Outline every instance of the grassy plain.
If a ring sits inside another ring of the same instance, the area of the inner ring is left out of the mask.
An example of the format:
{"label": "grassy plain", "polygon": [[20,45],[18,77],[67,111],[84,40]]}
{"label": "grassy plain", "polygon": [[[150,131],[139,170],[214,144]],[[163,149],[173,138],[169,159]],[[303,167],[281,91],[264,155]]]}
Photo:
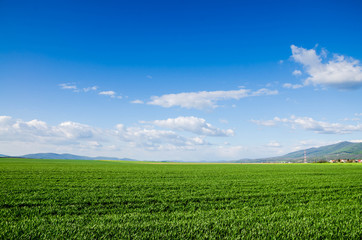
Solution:
{"label": "grassy plain", "polygon": [[47,160],[13,159],[0,159],[0,239],[166,239],[248,239],[255,238],[332,239],[361,239],[362,235],[361,219],[362,213],[362,164],[153,164],[115,161]]}

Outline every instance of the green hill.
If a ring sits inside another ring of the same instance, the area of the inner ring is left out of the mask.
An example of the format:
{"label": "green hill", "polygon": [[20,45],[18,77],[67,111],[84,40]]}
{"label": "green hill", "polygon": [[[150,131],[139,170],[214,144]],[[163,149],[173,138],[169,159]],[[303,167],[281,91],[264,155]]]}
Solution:
{"label": "green hill", "polygon": [[282,156],[276,157],[258,159],[250,160],[239,160],[235,162],[281,162],[285,161],[296,162],[303,162],[304,158],[304,150],[306,153],[308,162],[316,161],[320,160],[341,159],[362,159],[362,143],[356,143],[350,142],[344,141],[346,142],[342,142],[335,144],[329,145],[316,148],[311,148],[303,150],[292,152]]}
{"label": "green hill", "polygon": [[[307,149],[305,150],[307,154],[308,157],[317,158],[323,157],[342,158],[357,158],[362,156],[362,143],[342,142],[336,144],[324,146],[317,148],[313,148]],[[304,150],[301,150],[284,155],[283,158],[303,158],[304,156]]]}

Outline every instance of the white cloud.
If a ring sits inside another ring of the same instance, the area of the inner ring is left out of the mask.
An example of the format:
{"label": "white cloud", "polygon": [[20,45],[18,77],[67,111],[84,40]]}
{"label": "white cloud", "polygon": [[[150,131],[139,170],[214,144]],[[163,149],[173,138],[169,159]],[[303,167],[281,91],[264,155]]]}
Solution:
{"label": "white cloud", "polygon": [[[9,116],[0,116],[0,149],[8,151],[0,154],[17,155],[40,152],[54,152],[63,153],[67,152],[75,154],[94,156],[108,156],[129,157],[139,159],[152,159],[157,160],[167,159],[188,160],[192,161],[197,160],[237,159],[243,148],[236,146],[221,146],[210,143],[206,140],[207,136],[227,135],[232,133],[230,131],[217,129],[197,118],[193,120],[200,124],[201,128],[198,130],[187,124],[183,125],[175,121],[176,125],[185,131],[201,132],[194,137],[183,136],[179,133],[173,130],[156,129],[152,126],[143,125],[139,126],[129,127],[119,124],[114,128],[108,129],[104,129],[70,121],[62,122],[57,125],[50,125],[45,122],[38,120],[25,121],[20,119],[15,119]],[[158,122],[163,126],[167,122]],[[185,118],[186,122],[193,119]]]}
{"label": "white cloud", "polygon": [[360,121],[360,118],[345,118],[343,119],[341,120],[343,121]]}
{"label": "white cloud", "polygon": [[291,73],[295,76],[303,75],[301,74],[303,73],[299,70],[295,70]]}
{"label": "white cloud", "polygon": [[155,96],[151,97],[151,101],[148,102],[148,104],[161,106],[167,108],[177,106],[190,109],[191,108],[201,109],[210,108],[214,108],[218,107],[217,102],[219,101],[232,99],[237,100],[248,97],[256,96],[269,95],[273,95],[278,94],[278,90],[271,90],[263,88],[253,92],[253,91],[247,89],[243,89],[226,91],[209,91],[191,92],[187,92],[175,94],[168,94],[160,96]]}
{"label": "white cloud", "polygon": [[152,79],[152,76],[151,75],[147,75],[146,78],[151,79]]}
{"label": "white cloud", "polygon": [[20,120],[16,120],[8,116],[0,116],[0,141],[17,140],[15,141],[27,142],[36,141],[42,143],[46,142],[56,144],[60,143],[65,144],[70,144],[75,142],[73,141],[83,140],[102,139],[103,132],[95,128],[83,124],[67,121],[69,122],[63,122],[56,126],[50,126],[46,123],[42,121],[36,120],[26,121]]}
{"label": "white cloud", "polygon": [[136,104],[141,104],[145,103],[141,100],[137,99],[132,101],[131,102],[131,103]]}
{"label": "white cloud", "polygon": [[68,139],[90,139],[97,136],[97,134],[101,135],[103,131],[98,131],[94,128],[87,125],[69,121],[65,122],[61,122],[57,127],[52,127],[52,131],[56,133],[59,133],[59,135],[64,136]]}
{"label": "white cloud", "polygon": [[131,147],[140,147],[149,150],[153,151],[158,150],[177,150],[175,149],[191,150],[195,149],[195,145],[203,145],[208,143],[200,138],[188,138],[181,136],[174,131],[166,130],[159,130],[150,128],[136,127],[130,127],[126,128],[123,124],[118,124],[116,128],[117,128],[117,136],[124,141],[129,142]]}
{"label": "white cloud", "polygon": [[[78,89],[76,85],[74,84],[67,83],[63,83],[58,85],[62,88],[61,89],[69,90],[73,90],[73,92],[84,92],[86,93],[92,91],[96,91],[98,90],[98,86],[92,86],[81,89]],[[122,99],[122,96],[117,96],[116,92],[111,90],[107,91],[100,91],[99,90],[98,95],[108,96],[112,98],[115,98]]]}
{"label": "white cloud", "polygon": [[43,141],[48,141],[50,140],[54,142],[69,140],[80,139],[87,139],[96,138],[102,135],[102,132],[94,128],[87,125],[68,121],[69,122],[63,122],[56,126],[50,126],[46,123],[35,119],[27,122],[19,119],[16,120],[11,117],[7,116],[0,116],[0,138],[3,139],[9,138],[28,141],[30,139],[35,139]]}
{"label": "white cloud", "polygon": [[97,86],[93,86],[91,87],[83,88],[83,91],[85,92],[94,91],[95,91],[99,88]]}
{"label": "white cloud", "polygon": [[122,96],[117,96],[115,91],[114,91],[108,90],[110,91],[102,91],[98,93],[99,95],[108,96],[112,98],[115,98],[122,99]]}
{"label": "white cloud", "polygon": [[[219,129],[211,125],[204,119],[195,117],[181,117],[142,123],[137,123],[137,125],[127,126],[120,124],[111,128],[99,128],[85,124],[69,121],[62,122],[58,124],[51,125],[43,121],[37,120],[26,121],[8,116],[0,116],[0,144],[1,154],[18,155],[30,153],[43,152],[69,153],[92,156],[104,156],[127,157],[143,160],[182,160],[186,161],[207,160],[234,160],[251,157],[263,157],[279,155],[290,151],[290,145],[273,141],[261,146],[249,146],[228,144],[218,138],[218,144],[208,141],[214,136],[231,136],[232,132],[227,129]],[[341,131],[350,130],[347,125],[333,126],[329,123],[319,122],[309,118],[302,118],[292,117],[287,119],[275,118],[269,121],[275,124],[286,124],[292,127],[301,127],[309,130],[323,132],[314,126],[309,126],[306,122],[322,125],[327,130],[332,129]]]}
{"label": "white cloud", "polygon": [[36,144],[73,145],[83,146],[88,145],[92,147],[101,146],[119,145],[123,143],[127,143],[131,146],[138,147],[142,147],[147,150],[152,150],[172,148],[174,149],[179,147],[183,149],[191,149],[199,145],[207,145],[208,143],[200,136],[192,138],[187,138],[180,135],[173,131],[167,130],[158,130],[147,127],[129,127],[127,128],[120,124],[114,129],[101,129],[78,123],[69,121],[61,123],[55,126],[50,126],[45,122],[37,120],[26,121],[14,119],[8,116],[0,116],[0,142],[14,141],[21,142],[27,142],[27,144],[38,143]]}
{"label": "white cloud", "polygon": [[77,86],[75,84],[67,83],[63,83],[58,85],[62,88],[61,89],[69,90],[73,90],[75,91],[77,90]]}
{"label": "white cloud", "polygon": [[224,119],[219,119],[219,122],[224,124],[228,124],[229,123],[228,120]]}
{"label": "white cloud", "polygon": [[112,97],[114,97],[116,93],[113,91],[103,91],[99,92],[99,95],[104,95]]}
{"label": "white cloud", "polygon": [[267,144],[265,145],[268,147],[277,148],[281,147],[281,144],[279,142],[275,141],[272,141]]}
{"label": "white cloud", "polygon": [[[55,126],[50,126],[45,122],[37,120],[25,121],[6,116],[0,116],[0,141],[4,141],[15,140],[25,142],[33,141],[57,144],[70,144],[86,142],[87,143],[92,142],[94,146],[96,141],[98,146],[100,142],[114,142],[124,141],[145,146],[159,146],[166,143],[177,146],[190,146],[204,144],[208,143],[200,136],[193,138],[187,138],[180,135],[173,131],[167,130],[158,130],[151,127],[130,127],[126,128],[122,124],[118,124],[115,129],[101,129],[79,123],[69,121],[63,122]],[[210,128],[216,133],[221,130]]]}
{"label": "white cloud", "polygon": [[157,126],[175,130],[185,131],[207,136],[233,136],[234,132],[232,129],[230,129],[224,130],[213,127],[211,124],[207,123],[205,119],[199,118],[192,116],[188,117],[185,117],[171,118],[164,120],[157,120],[152,122],[153,124]]}
{"label": "white cloud", "polygon": [[282,87],[290,89],[296,89],[301,88],[304,86],[300,84],[296,84],[286,83],[282,85],[284,86]]}
{"label": "white cloud", "polygon": [[326,51],[323,51],[320,56],[316,53],[315,49],[305,49],[291,44],[292,56],[294,61],[303,65],[306,72],[309,76],[304,82],[305,86],[310,84],[315,85],[330,86],[335,87],[341,89],[350,89],[357,88],[362,86],[362,66],[359,61],[352,58],[341,55],[334,54],[333,58],[329,60],[323,61],[324,58],[326,58]]}
{"label": "white cloud", "polygon": [[274,120],[253,120],[253,119],[250,121],[258,125],[267,126],[272,126],[276,125],[276,121]]}
{"label": "white cloud", "polygon": [[307,117],[298,117],[292,116],[289,118],[282,118],[276,117],[272,120],[263,121],[259,120],[252,120],[255,124],[266,126],[271,126],[275,125],[279,123],[284,123],[288,125],[293,128],[300,127],[306,130],[311,131],[322,134],[347,134],[362,131],[362,124],[351,125],[351,124],[332,123],[321,121],[314,120],[313,118]]}

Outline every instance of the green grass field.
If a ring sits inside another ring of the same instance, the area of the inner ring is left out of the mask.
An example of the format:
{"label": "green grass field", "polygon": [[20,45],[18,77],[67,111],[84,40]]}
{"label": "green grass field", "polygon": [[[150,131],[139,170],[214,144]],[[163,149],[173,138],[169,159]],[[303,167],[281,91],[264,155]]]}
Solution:
{"label": "green grass field", "polygon": [[282,238],[297,239],[361,239],[362,235],[362,164],[154,164],[114,161],[50,160],[8,159],[0,159],[0,239],[166,239],[246,239],[259,238],[278,239]]}

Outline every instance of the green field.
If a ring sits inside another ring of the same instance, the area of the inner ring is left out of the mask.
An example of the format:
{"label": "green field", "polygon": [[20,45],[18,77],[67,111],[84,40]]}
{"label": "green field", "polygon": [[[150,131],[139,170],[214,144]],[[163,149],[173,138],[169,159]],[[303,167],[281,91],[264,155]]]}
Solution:
{"label": "green field", "polygon": [[0,239],[134,239],[249,239],[253,238],[326,239],[361,239],[362,235],[362,164],[154,164],[114,161],[48,160],[13,159],[0,159]]}

